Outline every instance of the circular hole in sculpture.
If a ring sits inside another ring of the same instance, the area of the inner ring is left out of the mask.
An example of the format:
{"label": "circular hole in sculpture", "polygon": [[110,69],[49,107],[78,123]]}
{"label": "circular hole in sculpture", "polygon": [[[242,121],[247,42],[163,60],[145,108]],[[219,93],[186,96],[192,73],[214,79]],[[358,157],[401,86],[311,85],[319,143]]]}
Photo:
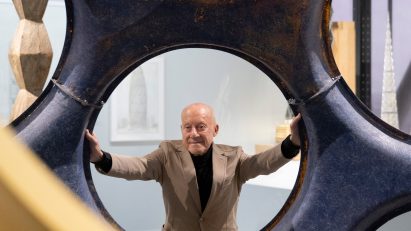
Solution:
{"label": "circular hole in sculpture", "polygon": [[[190,103],[203,102],[213,107],[220,130],[214,141],[216,143],[241,146],[247,154],[255,154],[275,145],[288,135],[288,125],[292,114],[282,93],[270,78],[250,63],[229,53],[210,49],[191,48],[171,51],[147,61],[128,75],[115,90],[106,105],[100,113],[94,129],[104,150],[113,153],[134,156],[142,156],[156,149],[161,140],[170,140],[181,139],[180,120],[181,110]],[[165,221],[165,214],[160,183],[153,181],[128,181],[101,175],[92,167],[93,180],[99,196],[107,210],[120,225],[127,230],[158,230]],[[238,206],[237,223],[241,230],[256,230],[262,228],[275,216],[289,196],[296,179],[300,162],[295,158],[276,172],[267,176],[260,176],[248,181],[243,185]]]}
{"label": "circular hole in sculpture", "polygon": [[406,231],[410,229],[410,222],[409,222],[411,218],[411,212],[407,212],[393,218],[387,222],[377,229],[379,231],[389,231],[393,230],[400,231]]}

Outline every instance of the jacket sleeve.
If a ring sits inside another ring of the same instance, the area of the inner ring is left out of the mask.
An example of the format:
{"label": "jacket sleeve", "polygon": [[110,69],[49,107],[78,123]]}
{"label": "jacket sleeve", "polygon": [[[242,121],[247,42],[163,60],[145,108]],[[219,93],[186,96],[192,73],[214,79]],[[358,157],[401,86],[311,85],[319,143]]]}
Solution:
{"label": "jacket sleeve", "polygon": [[163,174],[163,167],[166,161],[166,157],[164,148],[160,147],[151,153],[142,157],[129,156],[117,155],[111,155],[112,159],[112,166],[110,170],[107,175],[115,177],[123,178],[129,180],[155,180],[161,183]]}
{"label": "jacket sleeve", "polygon": [[244,153],[242,149],[239,149],[240,160],[239,175],[239,179],[241,183],[243,183],[250,179],[255,177],[259,175],[267,175],[274,172],[289,161],[290,159],[285,158],[281,151],[281,144],[278,145],[261,153],[253,155],[248,155]]}

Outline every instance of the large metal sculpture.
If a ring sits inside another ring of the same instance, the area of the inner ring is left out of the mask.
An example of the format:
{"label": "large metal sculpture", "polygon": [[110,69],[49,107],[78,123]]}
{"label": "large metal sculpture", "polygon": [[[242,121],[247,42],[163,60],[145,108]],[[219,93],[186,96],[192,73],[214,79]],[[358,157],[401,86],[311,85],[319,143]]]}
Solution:
{"label": "large metal sculpture", "polygon": [[305,126],[302,161],[297,182],[289,198],[280,212],[263,230],[364,230],[376,228],[394,216],[411,209],[411,141],[410,137],[384,123],[365,108],[352,93],[342,79],[331,54],[329,36],[330,0],[261,0],[257,1],[241,0],[222,1],[218,0],[165,1],[105,0],[66,0],[68,23],[65,47],[53,80],[33,106],[12,123],[20,139],[26,142],[83,201],[96,210],[102,212],[107,219],[111,219],[96,194],[90,174],[87,149],[84,145],[84,128],[93,128],[101,107],[121,80],[131,71],[149,58],[170,50],[189,47],[199,47],[217,49],[231,53],[249,61],[267,74],[277,85],[292,105],[294,110],[302,113]]}

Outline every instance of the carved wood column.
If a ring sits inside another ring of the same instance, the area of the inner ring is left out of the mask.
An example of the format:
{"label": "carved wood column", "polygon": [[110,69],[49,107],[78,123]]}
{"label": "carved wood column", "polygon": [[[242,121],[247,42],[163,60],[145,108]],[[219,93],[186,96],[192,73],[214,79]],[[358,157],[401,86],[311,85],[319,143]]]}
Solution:
{"label": "carved wood column", "polygon": [[47,78],[52,58],[52,49],[45,26],[42,20],[48,1],[49,0],[13,0],[14,5],[20,19],[17,30],[9,50],[9,61],[17,83],[20,89],[16,98],[10,117],[11,121],[15,119],[35,101],[42,91],[45,82]]}

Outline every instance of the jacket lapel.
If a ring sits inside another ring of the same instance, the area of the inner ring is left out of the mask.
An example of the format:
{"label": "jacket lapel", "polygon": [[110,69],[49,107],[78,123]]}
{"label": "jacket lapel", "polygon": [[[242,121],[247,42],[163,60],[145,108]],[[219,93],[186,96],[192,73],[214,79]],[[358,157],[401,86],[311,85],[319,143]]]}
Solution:
{"label": "jacket lapel", "polygon": [[178,150],[178,154],[180,158],[181,162],[181,165],[185,182],[186,182],[189,192],[194,202],[196,208],[199,213],[201,213],[201,205],[198,187],[196,176],[195,168],[193,163],[189,152],[183,146],[179,145],[177,148]]}
{"label": "jacket lapel", "polygon": [[217,194],[221,193],[221,188],[226,178],[227,158],[224,151],[220,149],[218,145],[213,144],[212,162],[213,168],[213,181],[209,199],[205,208],[204,213],[206,213],[207,209],[208,208],[213,206],[214,201],[216,201],[214,198],[220,196]]}

